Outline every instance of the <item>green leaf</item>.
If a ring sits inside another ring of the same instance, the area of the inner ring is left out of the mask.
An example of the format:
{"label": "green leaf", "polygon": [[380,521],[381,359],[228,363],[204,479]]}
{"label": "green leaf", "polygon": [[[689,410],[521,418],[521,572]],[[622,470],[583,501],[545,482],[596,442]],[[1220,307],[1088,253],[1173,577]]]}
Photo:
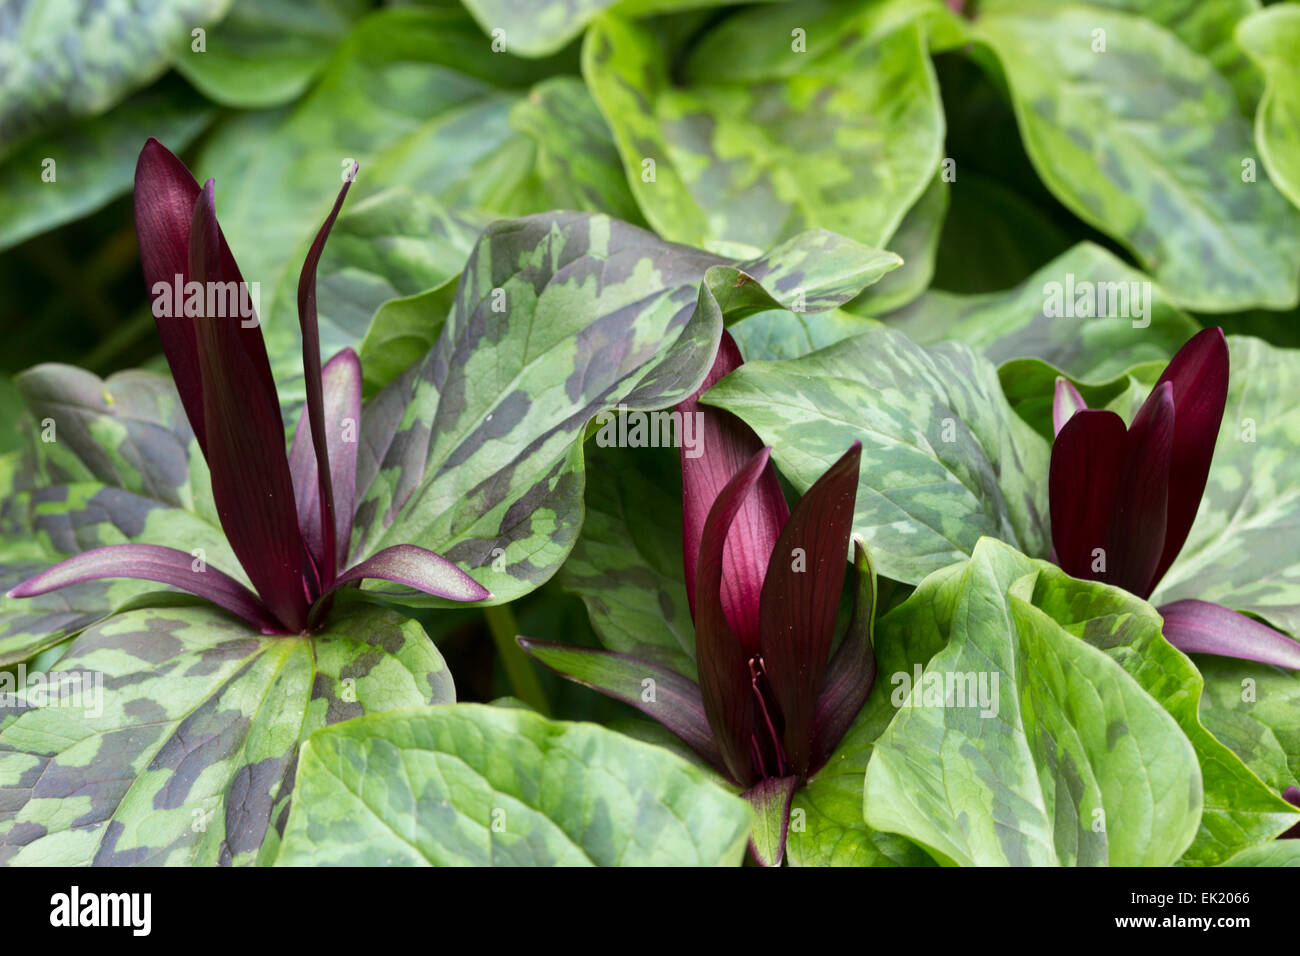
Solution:
{"label": "green leaf", "polygon": [[[1125,0],[1086,0],[1090,5],[1139,15],[1171,31],[1189,48],[1206,57],[1232,84],[1243,107],[1253,104],[1259,97],[1259,79],[1252,69],[1240,45],[1234,41],[1234,29],[1239,21],[1259,9],[1259,0]],[[1057,0],[984,0],[980,7],[981,12],[995,12],[1005,9],[1023,8],[1031,2],[1048,9],[1058,6]]]}
{"label": "green leaf", "polygon": [[[583,73],[613,132],[632,188],[651,227],[667,238],[743,256],[809,228],[826,228],[873,245],[883,245],[924,192],[939,164],[943,135],[942,109],[922,27],[913,9],[892,4],[861,10],[815,2],[748,9],[728,18],[696,43],[682,67],[684,82],[670,81],[666,52],[651,27],[608,14],[593,22],[583,48]],[[796,52],[797,31],[802,31],[808,52]]]}
{"label": "green leaf", "polygon": [[1228,338],[1230,369],[1227,403],[1203,500],[1187,541],[1154,593],[1152,602],[1158,605],[1182,598],[1198,598],[1255,614],[1285,631],[1300,635],[1300,538],[1292,531],[1300,526],[1300,458],[1294,453],[1300,440],[1300,351],[1276,348],[1257,339],[1234,336]]}
{"label": "green leaf", "polygon": [[589,479],[585,499],[586,513],[581,534],[558,575],[560,585],[581,597],[600,641],[607,649],[662,664],[695,681],[694,630],[685,588],[682,555],[680,468],[676,449],[591,448],[588,461]]}
{"label": "green leaf", "polygon": [[0,859],[10,864],[75,865],[245,864],[273,859],[286,821],[300,745],[319,727],[376,711],[454,701],[454,689],[441,657],[418,624],[387,610],[362,605],[336,610],[324,631],[311,637],[265,637],[210,607],[168,607],[123,613],[79,635],[50,673],[89,673],[95,693],[43,706],[30,689],[0,721],[0,781],[6,812],[0,825]]}
{"label": "green leaf", "polygon": [[750,827],[751,812],[744,800],[713,784],[703,772],[665,750],[636,741],[592,724],[553,722],[528,711],[473,705],[402,710],[358,719],[314,734],[304,749],[296,787],[298,795],[277,863],[289,865],[735,865],[740,862]]}
{"label": "green leaf", "polygon": [[1102,248],[1086,241],[1072,248],[1008,291],[969,296],[932,291],[889,317],[888,323],[922,344],[954,338],[973,346],[995,363],[1029,357],[1042,359],[1076,378],[1092,382],[1106,381],[1142,362],[1170,358],[1201,326],[1172,303],[1161,287]]}
{"label": "green leaf", "polygon": [[[1115,659],[1077,636],[1030,600],[1045,586],[1050,607],[1056,589],[1099,589],[1057,573],[1054,581],[1042,582],[1053,569],[1045,563],[1024,575],[1025,558],[997,542],[985,540],[964,568],[940,572],[879,624],[877,646],[914,640],[935,650],[922,670],[879,670],[900,708],[873,748],[863,793],[867,825],[902,834],[926,847],[941,861],[969,865],[1167,865],[1176,862],[1195,837],[1202,810],[1202,777],[1194,749],[1177,723]],[[1084,610],[1067,596],[1059,598],[1072,614]],[[1115,638],[1120,621],[1103,621],[1101,626]],[[876,710],[887,690],[878,684]]]}
{"label": "green leaf", "polygon": [[167,141],[173,150],[182,150],[208,125],[214,114],[199,98],[180,84],[163,84],[134,96],[105,115],[74,123],[31,139],[0,163],[0,250],[92,212],[131,188],[136,162],[142,143],[151,135]]}
{"label": "green leaf", "polygon": [[893,330],[870,331],[794,361],[747,363],[706,393],[705,400],[739,415],[771,446],[778,466],[802,494],[855,439],[864,443],[853,530],[866,540],[879,574],[911,584],[969,554],[982,535],[993,535],[1038,556],[1047,554],[1045,475],[1049,452],[1047,443],[1013,412],[1003,396],[993,365],[960,344],[944,344],[926,350]]}
{"label": "green leaf", "polygon": [[851,313],[844,308],[817,313],[790,313],[783,310],[771,310],[755,314],[730,327],[729,331],[748,360],[780,360],[797,358],[880,326],[878,321]]}
{"label": "green leaf", "polygon": [[[247,580],[222,531],[211,495],[208,471],[170,379],[150,372],[119,372],[106,380],[70,366],[40,365],[15,379],[26,408],[25,453],[0,471],[0,588],[5,590],[67,556],[104,545],[129,542],[159,544],[193,552],[205,562],[247,584]],[[22,600],[0,598],[0,663],[21,661],[159,585],[131,579],[85,582],[42,597]]]}
{"label": "green leaf", "polygon": [[530,83],[558,67],[553,61],[530,63],[506,56],[492,56],[477,27],[461,11],[392,9],[368,15],[351,31],[309,93],[292,107],[233,116],[209,138],[194,170],[200,178],[216,178],[218,214],[245,279],[263,285],[264,324],[297,324],[293,312],[276,310],[277,302],[293,300],[281,294],[280,287],[295,288],[303,253],[334,200],[347,160],[356,160],[361,168],[350,202],[364,198],[370,190],[412,186],[455,208],[476,207],[510,215],[548,208],[541,204],[525,210],[499,208],[494,199],[511,193],[526,173],[533,140],[509,126],[508,115]]}
{"label": "green leaf", "polygon": [[372,399],[363,415],[358,489],[362,490],[352,547],[356,558],[396,543],[417,543],[460,563],[494,594],[493,603],[507,602],[549,579],[572,547],[582,516],[583,434],[594,415],[621,406],[640,411],[670,407],[698,386],[713,359],[724,315],[739,316],[784,305],[812,310],[840,305],[884,271],[894,258],[828,233],[811,232],[756,260],[732,264],[703,252],[666,244],[651,234],[603,216],[561,213],[493,224],[481,238],[459,282],[454,307],[432,352]]}
{"label": "green leaf", "polygon": [[[1186,47],[1176,36],[1145,18],[1078,5],[1030,6],[982,16],[975,26],[976,37],[993,49],[1005,71],[1025,147],[1048,188],[1074,213],[1129,247],[1180,305],[1202,311],[1230,311],[1258,305],[1283,309],[1297,303],[1300,268],[1300,216],[1265,178],[1245,182],[1243,161],[1253,157],[1250,130],[1238,112],[1234,92],[1206,59]],[[1103,34],[1107,52],[1093,52]]]}
{"label": "green leaf", "polygon": [[1289,839],[1276,841],[1260,846],[1244,850],[1219,865],[1226,867],[1300,867],[1300,840]]}
{"label": "green leaf", "polygon": [[211,26],[226,13],[231,0],[166,0],[145,4],[135,0],[116,0],[90,5],[77,0],[48,0],[42,3],[17,5],[6,12],[6,25],[0,40],[0,156],[4,156],[34,135],[69,121],[98,116],[133,91],[145,86],[166,71],[173,49],[194,28]]}
{"label": "green leaf", "polygon": [[1205,689],[1200,702],[1201,718],[1212,733],[1239,756],[1262,780],[1280,794],[1289,786],[1300,785],[1300,675],[1267,665],[1200,654],[1195,661],[1205,679]]}
{"label": "green leaf", "polygon": [[1168,364],[1165,360],[1145,362],[1108,381],[1088,382],[1070,375],[1039,359],[1013,359],[999,366],[999,377],[1008,401],[1019,416],[1029,423],[1037,432],[1050,442],[1054,439],[1053,404],[1057,377],[1066,377],[1079,390],[1089,408],[1110,408],[1130,420],[1141,401]]}
{"label": "green leaf", "polygon": [[368,6],[363,0],[236,0],[225,19],[205,36],[203,50],[195,51],[193,40],[187,35],[174,53],[173,65],[185,78],[210,99],[224,106],[246,109],[261,109],[281,105],[298,97],[326,64],[331,54]]}
{"label": "green leaf", "polygon": [[885,245],[903,260],[903,265],[888,275],[848,305],[848,310],[858,315],[875,316],[898,308],[911,301],[928,287],[934,274],[936,254],[949,205],[949,186],[940,176],[936,176],[917,202],[909,211],[898,228]]}
{"label": "green leaf", "polygon": [[1295,206],[1300,206],[1300,6],[1279,4],[1255,13],[1239,25],[1236,35],[1238,41],[1266,77],[1266,87],[1255,117],[1255,140],[1270,178]]}

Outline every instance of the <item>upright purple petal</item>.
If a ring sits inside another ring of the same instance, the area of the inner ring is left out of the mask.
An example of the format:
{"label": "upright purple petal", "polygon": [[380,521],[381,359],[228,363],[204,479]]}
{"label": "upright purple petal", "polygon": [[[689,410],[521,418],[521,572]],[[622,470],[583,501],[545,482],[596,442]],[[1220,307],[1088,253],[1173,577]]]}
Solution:
{"label": "upright purple petal", "polygon": [[1049,472],[1049,499],[1053,545],[1060,567],[1073,577],[1093,580],[1099,576],[1092,570],[1098,548],[1103,552],[1110,548],[1110,531],[1126,444],[1126,430],[1123,420],[1115,413],[1105,410],[1087,410],[1076,413],[1063,426],[1052,447]]}
{"label": "upright purple petal", "polygon": [[872,641],[876,599],[876,577],[866,549],[860,540],[855,540],[855,576],[854,609],[843,639],[828,664],[818,698],[813,727],[813,751],[808,773],[816,773],[828,760],[858,714],[870,693],[876,674],[876,663]]}
{"label": "upright purple petal", "polygon": [[[304,547],[298,524],[293,489],[284,446],[284,432],[278,400],[260,334],[254,327],[256,348],[250,350],[250,337],[240,334],[240,317],[203,315],[196,322],[207,450],[214,499],[222,526],[235,553],[264,603],[288,630],[298,632],[306,626],[308,605],[304,582]],[[195,204],[190,239],[190,274],[201,283],[226,281],[215,211],[213,182],[209,180]]]}
{"label": "upright purple petal", "polygon": [[435,553],[413,545],[397,545],[382,550],[339,575],[331,590],[362,579],[382,579],[452,601],[469,602],[488,600],[493,595],[456,565]]}
{"label": "upright purple petal", "polygon": [[706,715],[725,764],[734,781],[746,787],[759,778],[753,765],[758,717],[754,685],[747,654],[728,622],[721,593],[724,569],[724,547],[731,526],[769,464],[769,449],[762,448],[725,484],[715,498],[702,529],[695,589],[695,619],[697,664]]}
{"label": "upright purple petal", "polygon": [[[1300,787],[1292,785],[1286,788],[1282,795],[1285,800],[1300,809]],[[1277,839],[1300,839],[1300,822],[1280,835]]]}
{"label": "upright purple petal", "polygon": [[326,428],[316,295],[316,278],[319,261],[329,234],[338,215],[357,170],[354,162],[331,210],[318,232],[308,252],[300,275],[297,297],[302,342],[306,397],[306,411],[311,427],[309,432],[316,462],[316,479],[319,485],[317,504],[320,514],[314,525],[319,536],[307,534],[308,547],[316,546],[312,553],[323,582],[327,584],[333,577],[339,566],[334,494]]}
{"label": "upright purple petal", "polygon": [[1106,573],[1097,579],[1123,588],[1143,598],[1151,594],[1166,535],[1171,456],[1175,425],[1175,412],[1171,384],[1159,385],[1139,410],[1125,437],[1125,459],[1116,493]]}
{"label": "upright purple petal", "polygon": [[1171,602],[1157,609],[1164,621],[1163,634],[1170,643],[1186,653],[1205,653],[1259,662],[1300,671],[1300,643],[1256,620],[1217,604],[1193,599]]}
{"label": "upright purple petal", "polygon": [[[734,414],[698,402],[699,396],[744,362],[732,337],[724,331],[714,366],[698,391],[676,407],[679,412],[699,416],[702,455],[690,459],[684,446],[681,450],[682,484],[683,556],[687,591],[692,613],[696,613],[696,571],[705,521],[720,491],[763,446],[757,435]],[[759,603],[764,575],[772,549],[790,513],[773,468],[769,463],[759,478],[753,494],[742,504],[727,540],[723,559],[722,606],[728,624],[749,654],[757,651],[759,636]]]}
{"label": "upright purple petal", "polygon": [[1168,516],[1164,548],[1154,573],[1152,587],[1161,579],[1180,551],[1194,522],[1205,487],[1226,403],[1229,371],[1229,354],[1222,329],[1216,327],[1203,330],[1187,342],[1172,359],[1157,383],[1157,389],[1167,382],[1172,386],[1175,422],[1170,464]]}
{"label": "upright purple petal", "polygon": [[[323,417],[331,475],[328,486],[332,490],[337,561],[333,566],[321,566],[322,587],[328,588],[347,559],[355,507],[356,473],[361,410],[362,382],[361,365],[355,352],[348,348],[335,355],[324,367],[322,374]],[[296,426],[289,458],[300,527],[309,551],[315,556],[324,555],[324,538],[320,522],[323,514],[320,498],[324,484],[318,478],[318,461],[309,412],[305,407]]]}
{"label": "upright purple petal", "polygon": [[264,633],[278,633],[284,630],[254,594],[237,581],[217,569],[205,566],[197,571],[194,556],[172,548],[146,544],[117,544],[94,549],[76,555],[38,574],[9,591],[8,596],[14,598],[32,597],[85,581],[116,578],[147,580],[176,587],[203,598],[230,612]]}
{"label": "upright purple petal", "polygon": [[1053,415],[1054,435],[1058,435],[1065,423],[1078,411],[1086,410],[1088,406],[1079,392],[1069,380],[1059,376],[1056,380],[1053,407]]}
{"label": "upright purple petal", "polygon": [[773,548],[762,589],[760,611],[760,645],[763,668],[784,720],[783,741],[790,768],[799,776],[807,775],[811,761],[814,717],[831,646],[842,587],[858,483],[861,446],[856,440],[847,452],[828,469],[799,500]]}

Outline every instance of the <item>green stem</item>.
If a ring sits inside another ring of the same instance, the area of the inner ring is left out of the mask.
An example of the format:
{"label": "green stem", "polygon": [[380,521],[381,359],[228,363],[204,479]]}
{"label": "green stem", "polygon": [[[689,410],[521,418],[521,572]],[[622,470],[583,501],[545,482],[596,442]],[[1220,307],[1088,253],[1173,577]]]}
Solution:
{"label": "green stem", "polygon": [[513,614],[508,605],[483,607],[484,616],[495,642],[514,695],[545,716],[550,716],[551,710],[532,661],[517,643],[518,628]]}

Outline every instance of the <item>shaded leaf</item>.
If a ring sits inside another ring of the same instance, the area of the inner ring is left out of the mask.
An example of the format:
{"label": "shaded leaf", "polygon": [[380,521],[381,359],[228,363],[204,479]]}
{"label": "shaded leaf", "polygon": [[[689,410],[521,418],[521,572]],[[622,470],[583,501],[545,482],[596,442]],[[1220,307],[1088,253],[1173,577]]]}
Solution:
{"label": "shaded leaf", "polygon": [[663,749],[643,744],[592,724],[554,722],[520,709],[461,705],[406,710],[354,720],[314,735],[305,748],[296,788],[298,797],[277,863],[295,865],[730,865],[739,863],[751,823],[748,804],[712,783],[705,773]]}

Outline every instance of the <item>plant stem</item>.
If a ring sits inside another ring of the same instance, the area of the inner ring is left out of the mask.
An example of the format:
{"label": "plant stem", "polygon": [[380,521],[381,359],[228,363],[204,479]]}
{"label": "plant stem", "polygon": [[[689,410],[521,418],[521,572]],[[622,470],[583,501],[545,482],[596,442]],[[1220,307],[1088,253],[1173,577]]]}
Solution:
{"label": "plant stem", "polygon": [[507,605],[483,607],[484,616],[495,642],[514,695],[546,717],[551,715],[550,707],[531,660],[516,642],[518,628],[513,613]]}

